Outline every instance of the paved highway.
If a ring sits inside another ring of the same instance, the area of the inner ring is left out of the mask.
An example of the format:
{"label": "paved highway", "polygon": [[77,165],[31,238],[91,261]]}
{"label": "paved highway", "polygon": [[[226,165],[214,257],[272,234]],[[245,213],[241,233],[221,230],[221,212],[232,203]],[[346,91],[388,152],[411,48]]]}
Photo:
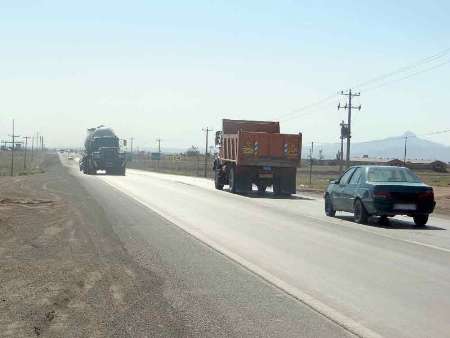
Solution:
{"label": "paved highway", "polygon": [[362,336],[413,337],[450,337],[450,220],[433,216],[427,229],[415,229],[406,218],[398,218],[388,227],[379,227],[375,221],[368,226],[352,223],[348,214],[343,214],[334,219],[323,216],[323,204],[321,199],[303,196],[279,199],[269,193],[266,197],[233,195],[227,191],[215,191],[211,181],[199,178],[168,175],[128,169],[127,176],[87,176],[76,173],[85,184],[92,185],[102,182],[113,188],[117,196],[126,195],[157,213],[177,226],[287,293],[299,303],[305,304],[352,332]]}

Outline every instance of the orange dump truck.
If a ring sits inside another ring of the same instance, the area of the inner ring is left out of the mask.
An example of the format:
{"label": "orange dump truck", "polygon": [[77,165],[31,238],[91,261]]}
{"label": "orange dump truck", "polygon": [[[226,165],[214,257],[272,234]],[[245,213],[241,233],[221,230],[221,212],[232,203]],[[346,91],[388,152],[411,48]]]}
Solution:
{"label": "orange dump truck", "polygon": [[259,192],[264,193],[267,187],[272,186],[274,194],[292,194],[296,192],[296,171],[301,158],[302,134],[281,134],[278,122],[255,121],[223,119],[222,131],[216,132],[215,144],[219,147],[219,152],[214,162],[215,180],[216,189],[222,190],[225,185],[229,185],[231,193],[247,193],[252,191],[252,184],[256,185]]}

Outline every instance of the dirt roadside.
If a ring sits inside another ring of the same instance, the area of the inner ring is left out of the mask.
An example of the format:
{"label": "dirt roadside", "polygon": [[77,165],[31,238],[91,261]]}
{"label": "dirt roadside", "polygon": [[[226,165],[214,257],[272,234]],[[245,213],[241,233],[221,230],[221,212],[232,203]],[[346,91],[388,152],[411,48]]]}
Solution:
{"label": "dirt roadside", "polygon": [[450,187],[433,187],[436,201],[436,208],[435,212],[439,214],[444,214],[442,215],[450,216]]}
{"label": "dirt roadside", "polygon": [[123,337],[190,336],[183,320],[163,298],[162,282],[155,274],[138,266],[125,251],[104,217],[104,211],[85,195],[83,190],[71,176],[66,173],[55,156],[50,156],[44,164],[48,173],[31,176],[12,177],[0,177],[0,337]]}

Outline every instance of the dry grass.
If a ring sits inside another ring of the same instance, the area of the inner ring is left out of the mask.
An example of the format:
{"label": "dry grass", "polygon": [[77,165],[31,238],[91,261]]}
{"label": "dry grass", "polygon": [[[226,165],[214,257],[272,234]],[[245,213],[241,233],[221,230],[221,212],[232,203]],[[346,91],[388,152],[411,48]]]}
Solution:
{"label": "dry grass", "polygon": [[[160,161],[145,159],[135,159],[132,161],[127,163],[127,168],[146,170],[180,175],[204,177],[205,160],[205,156],[199,156],[197,157],[184,157],[176,159],[161,159]],[[206,171],[207,177],[212,178],[214,177],[214,173],[212,169],[213,161],[210,157],[207,161]]]}
{"label": "dry grass", "polygon": [[[24,153],[20,151],[16,151],[14,154],[14,162],[13,175],[15,176],[28,175],[38,173],[42,173],[42,168],[41,170],[40,165],[43,161],[44,156],[41,152],[33,154],[33,159],[31,162],[31,155],[28,151],[27,155],[27,159],[26,168],[24,168]],[[0,176],[11,176],[11,151],[0,151]]]}

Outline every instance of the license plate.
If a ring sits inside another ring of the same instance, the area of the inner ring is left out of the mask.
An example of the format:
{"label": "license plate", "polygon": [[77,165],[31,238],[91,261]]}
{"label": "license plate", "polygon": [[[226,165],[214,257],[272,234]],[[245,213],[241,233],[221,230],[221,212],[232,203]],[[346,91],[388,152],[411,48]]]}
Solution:
{"label": "license plate", "polygon": [[272,169],[272,167],[270,166],[263,166],[263,170],[266,171],[271,171]]}
{"label": "license plate", "polygon": [[260,173],[259,176],[259,178],[272,178],[273,176],[273,174],[271,173]]}
{"label": "license plate", "polygon": [[394,204],[394,209],[399,210],[416,210],[416,205],[414,204],[403,204],[399,203],[401,204]]}

